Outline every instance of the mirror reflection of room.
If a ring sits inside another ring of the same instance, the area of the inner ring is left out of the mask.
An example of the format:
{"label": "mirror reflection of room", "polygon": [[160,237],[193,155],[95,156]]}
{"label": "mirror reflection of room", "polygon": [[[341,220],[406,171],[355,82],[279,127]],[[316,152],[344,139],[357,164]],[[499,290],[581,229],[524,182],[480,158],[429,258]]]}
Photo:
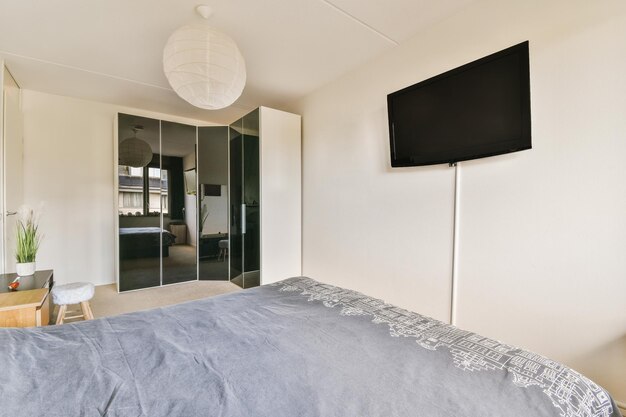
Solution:
{"label": "mirror reflection of room", "polygon": [[196,256],[197,252],[196,193],[195,179],[196,161],[195,147],[197,127],[129,115],[120,114],[118,122],[119,152],[118,178],[119,186],[119,251],[120,291],[124,291],[188,281],[197,279]]}
{"label": "mirror reflection of room", "polygon": [[169,256],[162,258],[162,281],[163,285],[189,281],[197,279],[196,253],[197,249],[197,231],[196,222],[197,210],[196,171],[196,127],[172,122],[161,121],[161,161],[162,169],[168,172],[169,179],[167,189],[161,196],[167,196],[171,205],[168,211],[163,210],[163,242],[165,243],[170,235],[174,239],[169,249]]}
{"label": "mirror reflection of room", "polygon": [[161,220],[162,200],[166,200],[163,209],[168,210],[168,196],[162,196],[162,189],[167,190],[168,179],[166,171],[162,178],[160,164],[160,124],[158,120],[128,115],[120,114],[118,121],[118,185],[119,249],[120,291],[157,286],[161,284],[160,260],[162,252],[167,255],[171,238],[165,240],[163,251],[161,241]]}
{"label": "mirror reflection of room", "polygon": [[230,185],[231,189],[230,204],[230,225],[231,229],[230,240],[231,244],[230,275],[231,282],[244,288],[260,285],[260,201],[259,128],[259,113],[258,108],[230,125],[229,135],[230,145]]}
{"label": "mirror reflection of room", "polygon": [[228,210],[229,199],[228,192],[228,126],[215,126],[213,127],[199,127],[198,132],[198,182],[199,214],[198,218],[199,230],[199,280],[227,280],[229,276],[229,260],[230,256]]}

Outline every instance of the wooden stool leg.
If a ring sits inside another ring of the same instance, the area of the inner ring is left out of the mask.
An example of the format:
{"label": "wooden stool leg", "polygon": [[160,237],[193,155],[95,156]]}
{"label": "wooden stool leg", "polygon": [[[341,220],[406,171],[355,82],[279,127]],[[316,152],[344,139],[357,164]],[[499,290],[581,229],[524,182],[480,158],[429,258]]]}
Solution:
{"label": "wooden stool leg", "polygon": [[85,320],[89,320],[93,319],[93,316],[88,301],[85,301],[80,303],[81,307]]}
{"label": "wooden stool leg", "polygon": [[89,311],[90,319],[94,319],[94,315],[90,304],[88,300],[86,303],[86,304]]}
{"label": "wooden stool leg", "polygon": [[66,305],[62,305],[60,306],[59,307],[59,311],[57,317],[56,324],[58,325],[63,324],[64,318],[66,311],[67,307]]}

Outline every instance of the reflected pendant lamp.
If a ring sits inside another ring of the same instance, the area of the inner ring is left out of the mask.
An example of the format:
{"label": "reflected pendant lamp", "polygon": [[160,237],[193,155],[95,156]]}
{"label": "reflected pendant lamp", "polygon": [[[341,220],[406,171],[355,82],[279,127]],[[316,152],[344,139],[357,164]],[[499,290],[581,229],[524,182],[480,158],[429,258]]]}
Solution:
{"label": "reflected pendant lamp", "polygon": [[[235,42],[227,35],[204,24],[190,24],[177,29],[168,39],[163,52],[163,70],[170,85],[181,98],[193,105],[202,109],[215,110],[227,107],[234,103],[242,94],[246,81],[246,71],[244,59]],[[206,20],[212,14],[209,6],[201,5],[195,9]]]}
{"label": "reflected pendant lamp", "polygon": [[119,146],[118,159],[120,165],[129,166],[139,168],[147,166],[151,161],[153,157],[153,153],[151,148],[148,143],[138,138],[137,137],[137,131],[144,128],[137,126],[132,129],[134,132],[134,136],[126,139],[121,142]]}

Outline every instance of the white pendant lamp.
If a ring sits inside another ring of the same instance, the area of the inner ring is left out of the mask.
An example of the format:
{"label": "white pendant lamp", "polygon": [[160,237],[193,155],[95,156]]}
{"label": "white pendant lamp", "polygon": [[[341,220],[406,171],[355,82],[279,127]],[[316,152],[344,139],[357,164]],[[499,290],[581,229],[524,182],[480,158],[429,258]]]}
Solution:
{"label": "white pendant lamp", "polygon": [[[186,101],[197,107],[210,110],[215,110],[227,107],[236,101],[240,96],[244,88],[246,80],[246,74],[245,61],[235,42],[228,36],[204,24],[190,24],[177,29],[168,39],[163,52],[163,67],[165,75],[175,92]],[[211,14],[211,9],[204,4],[195,9],[203,18],[208,19]]]}
{"label": "white pendant lamp", "polygon": [[121,142],[119,146],[118,155],[119,165],[129,166],[138,168],[147,166],[151,161],[153,157],[153,153],[149,144],[137,137],[137,131],[144,129],[141,125],[133,127],[134,136],[126,139]]}

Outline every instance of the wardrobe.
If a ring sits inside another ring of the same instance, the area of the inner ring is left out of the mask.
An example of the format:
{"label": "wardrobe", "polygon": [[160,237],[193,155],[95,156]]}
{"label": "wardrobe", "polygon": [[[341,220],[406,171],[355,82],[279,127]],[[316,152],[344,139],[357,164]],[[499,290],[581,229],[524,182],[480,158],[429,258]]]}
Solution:
{"label": "wardrobe", "polygon": [[244,288],[272,282],[301,274],[301,116],[261,106],[228,126],[197,126],[120,113],[116,120],[114,147],[115,151],[116,266],[118,291],[128,291],[200,280],[228,280]]}

